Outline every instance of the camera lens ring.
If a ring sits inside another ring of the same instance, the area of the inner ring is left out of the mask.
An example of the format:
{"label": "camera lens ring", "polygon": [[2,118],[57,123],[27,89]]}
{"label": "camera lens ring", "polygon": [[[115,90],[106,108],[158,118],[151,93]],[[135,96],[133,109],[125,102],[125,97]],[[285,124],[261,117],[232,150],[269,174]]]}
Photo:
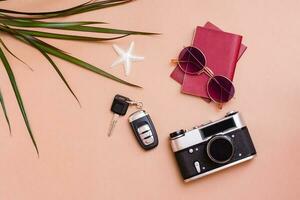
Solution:
{"label": "camera lens ring", "polygon": [[[208,157],[214,162],[220,164],[224,164],[231,160],[234,154],[234,148],[232,140],[231,141],[230,137],[222,135],[217,135],[210,139],[210,141],[208,142],[206,150],[207,152]],[[215,158],[212,154],[211,149],[212,145],[214,145],[213,143],[217,141],[218,140],[222,140],[226,142],[227,148],[229,147],[230,149],[228,150],[232,153],[229,153],[227,156],[226,154],[226,159],[222,160],[219,160]]]}

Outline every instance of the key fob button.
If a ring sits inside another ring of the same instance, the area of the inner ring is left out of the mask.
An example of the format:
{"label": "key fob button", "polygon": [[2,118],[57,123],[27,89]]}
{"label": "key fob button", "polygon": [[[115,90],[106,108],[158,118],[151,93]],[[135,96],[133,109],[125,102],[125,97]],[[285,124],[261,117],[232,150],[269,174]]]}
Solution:
{"label": "key fob button", "polygon": [[143,140],[148,137],[151,136],[152,136],[152,132],[150,131],[148,131],[142,134],[140,134],[140,138]]}
{"label": "key fob button", "polygon": [[138,132],[139,134],[143,134],[145,132],[149,131],[150,129],[149,125],[146,124],[138,128]]}
{"label": "key fob button", "polygon": [[149,145],[153,143],[154,142],[154,138],[155,137],[151,136],[149,137],[148,137],[142,140],[145,145]]}

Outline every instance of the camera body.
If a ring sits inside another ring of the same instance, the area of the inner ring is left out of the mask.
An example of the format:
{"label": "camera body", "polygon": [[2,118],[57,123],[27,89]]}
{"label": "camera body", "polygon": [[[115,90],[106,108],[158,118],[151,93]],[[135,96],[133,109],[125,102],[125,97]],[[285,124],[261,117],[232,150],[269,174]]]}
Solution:
{"label": "camera body", "polygon": [[171,146],[176,158],[180,171],[185,182],[191,181],[221,170],[243,162],[251,159],[257,154],[248,130],[239,112],[228,112],[225,117],[219,120],[200,125],[190,130],[182,130],[171,133],[170,136]]}

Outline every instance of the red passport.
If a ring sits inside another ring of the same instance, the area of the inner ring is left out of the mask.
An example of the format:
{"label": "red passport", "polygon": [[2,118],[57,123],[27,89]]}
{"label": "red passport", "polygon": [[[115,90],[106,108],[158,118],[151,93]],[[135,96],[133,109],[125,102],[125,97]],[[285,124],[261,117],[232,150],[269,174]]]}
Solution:
{"label": "red passport", "polygon": [[[193,42],[193,46],[194,46],[202,50],[206,57],[207,61],[206,60],[207,65],[212,71],[216,75],[221,75],[225,76],[230,79],[233,80],[234,73],[239,54],[239,51],[241,46],[242,36],[225,32],[218,31],[201,27],[197,27],[195,33]],[[181,90],[184,93],[188,94],[202,97],[209,98],[207,92],[207,83],[210,77],[203,73],[199,75],[193,75],[185,74],[184,77]]]}
{"label": "red passport", "polygon": [[[181,84],[183,83],[184,76],[184,72],[177,66],[173,71],[170,76],[176,81]],[[204,28],[206,28],[214,30],[223,31],[220,28],[210,22],[207,22],[204,26]],[[239,51],[238,60],[241,57],[247,48],[244,44],[241,44]]]}

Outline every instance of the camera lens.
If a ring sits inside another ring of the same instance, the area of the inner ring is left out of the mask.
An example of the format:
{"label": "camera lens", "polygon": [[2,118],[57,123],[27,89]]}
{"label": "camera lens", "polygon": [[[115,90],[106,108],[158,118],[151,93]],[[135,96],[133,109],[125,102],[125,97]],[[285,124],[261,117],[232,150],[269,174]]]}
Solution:
{"label": "camera lens", "polygon": [[230,138],[226,136],[215,136],[208,142],[207,147],[207,153],[210,159],[215,162],[221,164],[223,164],[229,161],[232,157],[234,152],[234,148],[232,142]]}

